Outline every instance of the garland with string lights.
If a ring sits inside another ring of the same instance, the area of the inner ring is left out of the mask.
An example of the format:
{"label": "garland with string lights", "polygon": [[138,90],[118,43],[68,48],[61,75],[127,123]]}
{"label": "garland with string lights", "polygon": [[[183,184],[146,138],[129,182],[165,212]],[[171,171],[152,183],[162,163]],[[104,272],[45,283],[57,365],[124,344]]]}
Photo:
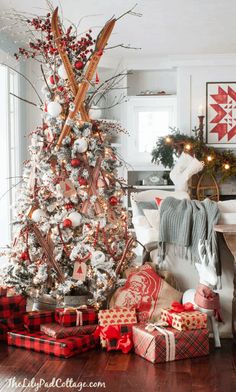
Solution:
{"label": "garland with string lights", "polygon": [[220,150],[213,147],[209,147],[204,141],[198,129],[194,128],[195,136],[190,136],[183,134],[178,130],[170,127],[171,133],[163,137],[159,137],[152,151],[152,162],[156,164],[161,164],[166,168],[173,168],[175,160],[183,151],[195,157],[199,160],[205,162],[204,171],[215,175],[219,175],[222,181],[228,178],[236,175],[236,157],[232,151],[227,149],[225,150]]}

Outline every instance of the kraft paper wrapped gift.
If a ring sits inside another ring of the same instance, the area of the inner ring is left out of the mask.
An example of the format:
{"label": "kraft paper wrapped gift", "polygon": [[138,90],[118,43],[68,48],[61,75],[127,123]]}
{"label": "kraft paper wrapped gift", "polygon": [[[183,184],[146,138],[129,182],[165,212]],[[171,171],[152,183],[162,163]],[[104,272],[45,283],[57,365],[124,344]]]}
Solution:
{"label": "kraft paper wrapped gift", "polygon": [[137,325],[133,327],[133,340],[135,352],[138,355],[153,363],[158,363],[197,357],[209,355],[209,336],[207,329],[200,329],[184,331],[179,331],[173,328],[169,327],[166,328],[149,326],[148,331],[146,325]]}
{"label": "kraft paper wrapped gift", "polygon": [[80,336],[75,336],[67,337],[63,339],[55,339],[48,336],[38,331],[31,333],[26,331],[18,332],[13,332],[8,332],[8,345],[20,347],[28,349],[35,351],[53,355],[59,357],[64,358],[68,358],[87,351],[96,347],[98,343],[98,339],[93,335],[95,334]]}
{"label": "kraft paper wrapped gift", "polygon": [[207,328],[207,314],[196,310],[193,310],[193,306],[189,307],[187,304],[183,305],[177,303],[173,303],[171,308],[163,309],[161,311],[161,321],[166,322],[171,326],[176,329],[180,331],[184,331],[198,329],[202,329]]}
{"label": "kraft paper wrapped gift", "polygon": [[40,326],[40,329],[43,333],[56,339],[63,338],[70,336],[85,335],[93,333],[96,329],[98,325],[88,325],[80,326],[68,327],[64,327],[58,324],[54,323],[49,323],[51,324],[44,324]]}
{"label": "kraft paper wrapped gift", "polygon": [[117,325],[121,325],[136,324],[137,322],[136,311],[135,309],[123,308],[118,307],[116,308],[101,310],[99,311],[98,316],[98,321],[100,326]]}

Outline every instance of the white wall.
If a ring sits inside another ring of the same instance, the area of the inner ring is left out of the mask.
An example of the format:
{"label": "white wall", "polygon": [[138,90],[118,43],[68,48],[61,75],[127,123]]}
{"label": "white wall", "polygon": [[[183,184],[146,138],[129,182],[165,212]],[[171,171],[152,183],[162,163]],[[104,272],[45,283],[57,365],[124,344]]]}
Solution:
{"label": "white wall", "polygon": [[170,70],[154,70],[144,71],[142,70],[138,71],[136,70],[131,72],[128,76],[127,81],[128,91],[128,95],[131,96],[137,95],[146,90],[158,92],[164,91],[168,94],[176,94],[177,83],[176,78],[176,69]]}
{"label": "white wall", "polygon": [[190,133],[192,128],[196,125],[198,125],[198,119],[197,117],[199,105],[203,105],[204,109],[204,114],[206,114],[205,107],[206,109],[206,82],[227,82],[236,80],[236,65],[215,65],[207,66],[203,65],[201,66],[182,66],[178,67],[177,73],[178,117],[178,127],[186,133]]}

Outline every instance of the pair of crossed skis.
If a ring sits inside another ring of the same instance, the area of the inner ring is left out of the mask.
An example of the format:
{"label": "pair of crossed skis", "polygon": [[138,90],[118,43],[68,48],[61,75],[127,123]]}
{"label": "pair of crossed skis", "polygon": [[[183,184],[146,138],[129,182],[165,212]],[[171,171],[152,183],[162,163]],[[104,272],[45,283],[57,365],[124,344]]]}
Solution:
{"label": "pair of crossed skis", "polygon": [[[84,101],[91,81],[95,74],[99,62],[104,49],[115,25],[116,21],[114,18],[107,22],[98,36],[94,52],[91,57],[86,71],[84,79],[80,85],[77,85],[73,69],[67,54],[62,45],[61,42],[62,35],[58,17],[58,6],[54,11],[52,17],[52,31],[57,48],[68,77],[69,84],[74,95],[74,110],[69,112],[56,146],[59,149],[64,138],[70,133],[73,120],[79,111],[81,115],[81,119],[86,122],[91,121],[85,108]],[[83,157],[85,165],[89,171],[91,179],[88,190],[88,196],[97,195],[97,188],[96,186],[102,161],[101,157],[99,157],[93,170],[89,167],[86,154],[84,152]],[[94,207],[97,214],[102,213],[102,208],[98,201],[96,201]],[[83,203],[82,212],[86,213],[90,202],[87,200]]]}

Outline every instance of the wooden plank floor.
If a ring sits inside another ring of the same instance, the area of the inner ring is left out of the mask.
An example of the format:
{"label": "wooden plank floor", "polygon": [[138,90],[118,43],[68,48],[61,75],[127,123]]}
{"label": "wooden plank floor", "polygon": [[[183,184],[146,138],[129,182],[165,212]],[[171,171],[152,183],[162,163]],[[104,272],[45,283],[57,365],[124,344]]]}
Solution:
{"label": "wooden plank floor", "polygon": [[[205,357],[154,365],[133,354],[125,355],[116,352],[108,353],[101,351],[91,351],[70,359],[61,359],[19,348],[9,347],[4,344],[0,344],[0,392],[36,392],[34,387],[30,387],[9,385],[9,379],[15,377],[16,382],[22,382],[26,378],[29,382],[33,377],[38,382],[42,379],[49,382],[55,377],[62,380],[71,379],[78,383],[78,387],[69,386],[61,388],[53,387],[40,387],[39,392],[55,391],[60,392],[88,391],[123,392],[196,392],[236,392],[236,347],[230,339],[223,339],[221,349],[214,349],[211,341],[211,353],[209,357]],[[81,387],[81,383],[99,382],[104,383],[101,387]]]}

